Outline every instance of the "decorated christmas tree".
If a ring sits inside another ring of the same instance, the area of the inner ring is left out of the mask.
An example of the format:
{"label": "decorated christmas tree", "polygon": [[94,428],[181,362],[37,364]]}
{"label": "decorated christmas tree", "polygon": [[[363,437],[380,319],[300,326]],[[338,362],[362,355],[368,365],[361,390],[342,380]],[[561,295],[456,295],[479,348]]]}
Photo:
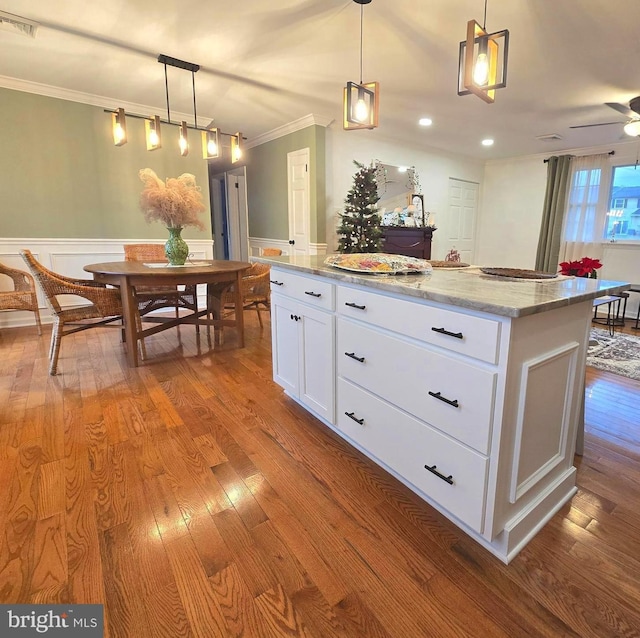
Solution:
{"label": "decorated christmas tree", "polygon": [[381,221],[376,204],[379,199],[377,190],[376,171],[374,166],[367,167],[358,162],[354,161],[359,170],[354,177],[354,183],[345,200],[345,211],[340,213],[341,223],[337,230],[339,236],[338,253],[367,253],[380,252],[382,244],[381,236],[382,232],[380,227]]}

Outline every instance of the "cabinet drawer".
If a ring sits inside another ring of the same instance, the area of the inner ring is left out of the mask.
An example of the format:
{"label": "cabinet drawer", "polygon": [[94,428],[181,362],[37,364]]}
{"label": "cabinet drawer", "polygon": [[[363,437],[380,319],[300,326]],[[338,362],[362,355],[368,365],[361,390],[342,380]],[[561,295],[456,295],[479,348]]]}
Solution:
{"label": "cabinet drawer", "polygon": [[488,454],[492,420],[497,373],[433,351],[372,329],[344,318],[338,320],[337,369],[339,375],[355,383],[484,454]]}
{"label": "cabinet drawer", "polygon": [[494,364],[498,362],[499,348],[500,321],[474,316],[455,311],[443,309],[421,303],[386,297],[382,295],[344,286],[337,286],[337,311],[341,314],[407,335],[425,342]]}
{"label": "cabinet drawer", "polygon": [[286,271],[272,268],[270,276],[271,286],[271,291],[279,294],[288,296],[313,306],[327,310],[334,310],[334,285],[326,281],[310,277],[299,275]]}
{"label": "cabinet drawer", "polygon": [[[369,393],[343,379],[338,380],[338,407],[337,426],[343,433],[434,501],[477,532],[482,532],[488,460]],[[428,470],[425,466],[432,468],[443,476]]]}

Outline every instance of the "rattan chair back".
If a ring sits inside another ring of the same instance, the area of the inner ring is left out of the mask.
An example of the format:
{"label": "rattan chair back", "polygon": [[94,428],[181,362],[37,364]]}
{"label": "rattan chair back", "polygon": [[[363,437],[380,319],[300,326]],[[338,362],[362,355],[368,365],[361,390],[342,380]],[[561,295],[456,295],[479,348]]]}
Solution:
{"label": "rattan chair back", "polygon": [[30,311],[34,313],[39,336],[42,334],[41,322],[36,291],[34,278],[28,273],[21,270],[12,268],[0,263],[0,275],[5,275],[11,279],[13,290],[0,290],[0,310],[17,310]]}
{"label": "rattan chair back", "polygon": [[[50,350],[50,361],[49,374],[56,375],[61,337],[83,330],[105,325],[122,318],[121,298],[119,289],[109,288],[104,284],[93,280],[77,279],[64,276],[49,270],[36,260],[30,251],[25,249],[20,252],[29,269],[43,292],[46,300],[54,316],[54,326]],[[62,306],[57,298],[61,295],[75,295],[90,303],[84,305]],[[65,329],[69,325],[75,327]]]}

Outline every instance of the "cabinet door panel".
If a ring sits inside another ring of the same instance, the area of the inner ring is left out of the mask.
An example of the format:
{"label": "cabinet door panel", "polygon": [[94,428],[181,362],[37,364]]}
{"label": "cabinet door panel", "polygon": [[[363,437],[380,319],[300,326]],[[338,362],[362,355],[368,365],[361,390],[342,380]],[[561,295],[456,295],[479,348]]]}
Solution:
{"label": "cabinet door panel", "polygon": [[329,422],[334,423],[335,370],[334,343],[334,316],[327,313],[306,307],[302,312],[302,319],[299,327],[302,332],[301,343],[300,385],[299,389],[301,401]]}
{"label": "cabinet door panel", "polygon": [[299,328],[298,323],[290,317],[296,314],[295,304],[273,294],[271,311],[272,333],[272,355],[274,380],[293,396],[299,396]]}

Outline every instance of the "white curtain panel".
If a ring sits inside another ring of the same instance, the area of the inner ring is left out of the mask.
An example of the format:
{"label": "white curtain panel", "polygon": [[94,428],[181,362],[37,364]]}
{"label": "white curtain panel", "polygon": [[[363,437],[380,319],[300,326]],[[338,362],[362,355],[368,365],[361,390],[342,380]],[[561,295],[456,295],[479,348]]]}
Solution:
{"label": "white curtain panel", "polygon": [[598,259],[602,258],[603,253],[602,236],[607,214],[611,175],[611,156],[607,153],[572,158],[571,166],[571,179],[560,249],[560,261],[578,260],[586,256]]}

